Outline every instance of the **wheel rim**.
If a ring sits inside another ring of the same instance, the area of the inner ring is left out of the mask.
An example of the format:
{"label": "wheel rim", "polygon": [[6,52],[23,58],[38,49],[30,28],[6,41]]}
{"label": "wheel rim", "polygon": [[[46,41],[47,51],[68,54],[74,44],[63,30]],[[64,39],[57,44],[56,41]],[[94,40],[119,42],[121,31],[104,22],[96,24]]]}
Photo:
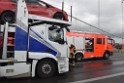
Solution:
{"label": "wheel rim", "polygon": [[105,54],[105,58],[109,58],[109,55],[107,54]]}
{"label": "wheel rim", "polygon": [[77,60],[80,61],[81,61],[81,57],[78,57]]}
{"label": "wheel rim", "polygon": [[76,57],[77,61],[81,61],[82,60],[82,56],[81,55],[77,55],[77,59]]}
{"label": "wheel rim", "polygon": [[51,73],[52,69],[52,68],[49,64],[45,64],[42,66],[42,70],[44,74],[48,74]]}
{"label": "wheel rim", "polygon": [[5,14],[4,19],[4,20],[8,22],[12,22],[14,17],[13,16],[12,14]]}

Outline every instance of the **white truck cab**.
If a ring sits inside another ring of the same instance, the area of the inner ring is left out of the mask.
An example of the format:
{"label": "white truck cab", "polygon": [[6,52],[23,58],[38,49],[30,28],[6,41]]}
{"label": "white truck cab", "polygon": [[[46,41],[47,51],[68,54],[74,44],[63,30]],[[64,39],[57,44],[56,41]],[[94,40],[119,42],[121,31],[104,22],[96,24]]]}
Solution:
{"label": "white truck cab", "polygon": [[[18,0],[17,11],[16,20],[16,24],[11,27],[9,27],[11,26],[7,23],[6,23],[2,32],[3,32],[3,47],[1,56],[0,61],[0,77],[17,77],[30,76],[35,77],[33,76],[37,75],[44,78],[53,76],[56,72],[60,73],[64,73],[69,71],[69,59],[68,61],[69,53],[68,46],[66,42],[66,28],[71,25],[69,22],[62,21],[49,18],[32,15],[29,15],[27,9],[26,5],[24,0]],[[9,34],[10,34],[12,33],[14,34],[12,42],[14,42],[12,46],[8,46],[8,42]],[[35,22],[31,23],[28,22],[29,18],[31,20],[35,20]],[[13,28],[14,26],[14,30],[11,31],[11,28]],[[8,48],[14,50],[8,50]]]}

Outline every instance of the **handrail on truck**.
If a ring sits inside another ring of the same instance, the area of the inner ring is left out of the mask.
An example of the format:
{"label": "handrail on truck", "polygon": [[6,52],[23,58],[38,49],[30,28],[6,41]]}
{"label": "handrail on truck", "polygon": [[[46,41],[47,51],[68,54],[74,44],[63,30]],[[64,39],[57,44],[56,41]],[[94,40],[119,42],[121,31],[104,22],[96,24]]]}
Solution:
{"label": "handrail on truck", "polygon": [[6,55],[7,51],[7,44],[8,40],[7,42],[8,38],[8,32],[7,34],[8,30],[8,25],[9,25],[7,21],[4,26],[4,33],[7,33],[5,34],[4,35],[3,40],[4,38],[3,43],[4,41],[3,45],[2,58],[1,60],[0,58],[0,63],[4,63],[13,62],[17,61],[13,58],[7,58],[7,53]]}

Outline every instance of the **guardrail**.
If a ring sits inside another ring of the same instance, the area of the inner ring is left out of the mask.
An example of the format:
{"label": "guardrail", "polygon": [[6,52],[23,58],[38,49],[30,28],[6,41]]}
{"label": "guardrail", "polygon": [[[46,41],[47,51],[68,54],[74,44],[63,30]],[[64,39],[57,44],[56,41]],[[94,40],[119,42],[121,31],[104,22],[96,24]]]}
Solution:
{"label": "guardrail", "polygon": [[114,49],[114,53],[124,53],[124,50],[120,49]]}

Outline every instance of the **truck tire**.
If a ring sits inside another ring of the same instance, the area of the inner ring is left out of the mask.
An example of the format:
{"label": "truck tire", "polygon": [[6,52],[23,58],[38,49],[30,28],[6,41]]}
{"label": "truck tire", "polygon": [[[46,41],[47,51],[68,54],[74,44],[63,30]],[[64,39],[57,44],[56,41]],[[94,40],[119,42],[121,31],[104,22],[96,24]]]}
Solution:
{"label": "truck tire", "polygon": [[103,57],[105,59],[109,59],[110,55],[109,53],[105,53]]}
{"label": "truck tire", "polygon": [[56,67],[53,61],[51,60],[42,60],[44,61],[40,61],[37,66],[36,73],[39,77],[43,78],[47,78],[53,76],[55,74],[56,68]]}
{"label": "truck tire", "polygon": [[75,61],[79,62],[82,61],[83,57],[83,54],[79,53],[78,52],[75,56]]}

